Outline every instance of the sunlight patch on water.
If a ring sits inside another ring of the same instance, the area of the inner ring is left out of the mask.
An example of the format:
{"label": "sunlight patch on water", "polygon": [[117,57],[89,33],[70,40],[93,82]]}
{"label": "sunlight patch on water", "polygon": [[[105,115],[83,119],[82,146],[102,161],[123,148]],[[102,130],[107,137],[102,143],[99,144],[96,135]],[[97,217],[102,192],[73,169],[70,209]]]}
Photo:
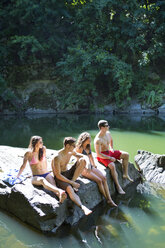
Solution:
{"label": "sunlight patch on water", "polygon": [[132,244],[132,247],[147,247],[146,244],[148,241],[147,234],[149,231],[150,230],[154,230],[154,228],[150,226],[152,226],[152,221],[142,210],[135,208],[131,209],[125,208],[127,207],[122,207],[123,214],[127,221],[125,224],[121,223],[121,227],[124,233],[124,238],[130,246],[130,248]]}
{"label": "sunlight patch on water", "polygon": [[[111,133],[113,138],[114,144],[114,149],[117,149],[129,152],[130,156],[130,161],[133,162],[134,162],[134,158],[137,153],[138,150],[144,150],[149,151],[156,154],[165,154],[165,132],[154,132],[154,131],[150,133],[143,133],[128,131],[121,132],[119,131],[112,130]],[[155,133],[159,134],[160,135],[155,135]]]}
{"label": "sunlight patch on water", "polygon": [[118,238],[119,238],[119,232],[118,234],[117,229],[110,224],[106,226],[105,227],[110,233],[113,237]]}

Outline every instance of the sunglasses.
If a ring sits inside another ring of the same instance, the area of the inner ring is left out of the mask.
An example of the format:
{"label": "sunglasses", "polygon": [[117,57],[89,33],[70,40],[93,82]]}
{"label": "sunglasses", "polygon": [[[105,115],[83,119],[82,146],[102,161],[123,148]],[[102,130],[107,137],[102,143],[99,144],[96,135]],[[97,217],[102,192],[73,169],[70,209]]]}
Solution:
{"label": "sunglasses", "polygon": [[110,127],[108,126],[110,125],[107,124],[103,125],[103,127]]}

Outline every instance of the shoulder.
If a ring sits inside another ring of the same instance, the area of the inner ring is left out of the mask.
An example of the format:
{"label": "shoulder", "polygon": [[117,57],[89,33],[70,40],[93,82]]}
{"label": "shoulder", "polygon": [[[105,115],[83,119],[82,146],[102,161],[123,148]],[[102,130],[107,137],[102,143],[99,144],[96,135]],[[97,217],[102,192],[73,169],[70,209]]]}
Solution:
{"label": "shoulder", "polygon": [[99,134],[97,134],[94,139],[94,143],[95,142],[99,139]]}
{"label": "shoulder", "polygon": [[53,160],[58,162],[59,161],[62,159],[62,150],[61,150],[57,151],[57,152],[54,157]]}
{"label": "shoulder", "polygon": [[46,146],[43,146],[43,151],[46,152]]}
{"label": "shoulder", "polygon": [[98,144],[96,145],[101,144],[101,140],[98,136],[96,140],[95,138],[95,144]]}
{"label": "shoulder", "polygon": [[25,151],[24,158],[28,158],[27,159],[32,156],[32,152],[31,151],[27,151],[26,153]]}
{"label": "shoulder", "polygon": [[110,131],[107,131],[106,134],[108,137],[111,137],[111,135]]}
{"label": "shoulder", "polygon": [[53,159],[54,161],[58,161],[60,158],[59,154],[56,154]]}
{"label": "shoulder", "polygon": [[82,153],[83,149],[84,148],[80,147],[82,148],[76,147],[75,152]]}

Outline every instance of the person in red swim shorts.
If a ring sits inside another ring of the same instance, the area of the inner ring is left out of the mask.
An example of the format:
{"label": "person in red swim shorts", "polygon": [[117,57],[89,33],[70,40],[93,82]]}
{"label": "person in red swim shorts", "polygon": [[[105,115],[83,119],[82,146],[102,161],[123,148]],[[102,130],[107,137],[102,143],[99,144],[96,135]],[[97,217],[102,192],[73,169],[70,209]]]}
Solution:
{"label": "person in red swim shorts", "polygon": [[114,181],[116,185],[117,191],[121,194],[125,194],[118,181],[118,175],[115,166],[115,161],[118,160],[122,159],[123,171],[123,178],[126,179],[127,179],[132,182],[134,181],[129,177],[128,172],[128,166],[129,154],[126,152],[117,150],[113,150],[113,141],[111,135],[109,131],[109,126],[107,121],[105,120],[100,120],[98,123],[98,127],[100,130],[98,134],[96,136],[94,140],[94,144],[97,156],[97,160],[105,166],[109,168],[111,170],[111,174]]}

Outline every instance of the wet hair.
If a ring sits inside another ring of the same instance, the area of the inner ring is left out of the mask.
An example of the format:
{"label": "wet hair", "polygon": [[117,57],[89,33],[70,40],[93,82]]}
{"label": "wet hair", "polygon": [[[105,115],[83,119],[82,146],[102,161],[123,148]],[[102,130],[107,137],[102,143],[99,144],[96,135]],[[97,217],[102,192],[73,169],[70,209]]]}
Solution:
{"label": "wet hair", "polygon": [[98,123],[98,128],[101,129],[101,127],[106,127],[104,126],[109,124],[108,123],[106,120],[100,120]]}
{"label": "wet hair", "polygon": [[[36,145],[41,138],[42,140],[42,137],[38,136],[32,136],[30,140],[29,147],[33,152],[34,150]],[[41,161],[43,157],[43,148],[39,148],[38,159]]]}
{"label": "wet hair", "polygon": [[[87,139],[91,138],[90,134],[88,132],[84,132],[80,134],[78,138],[76,146],[79,148],[81,148],[83,144]],[[87,149],[90,149],[90,147],[87,147]]]}
{"label": "wet hair", "polygon": [[63,143],[65,147],[67,144],[71,145],[75,143],[76,141],[76,139],[72,137],[66,137],[65,136],[64,141]]}

